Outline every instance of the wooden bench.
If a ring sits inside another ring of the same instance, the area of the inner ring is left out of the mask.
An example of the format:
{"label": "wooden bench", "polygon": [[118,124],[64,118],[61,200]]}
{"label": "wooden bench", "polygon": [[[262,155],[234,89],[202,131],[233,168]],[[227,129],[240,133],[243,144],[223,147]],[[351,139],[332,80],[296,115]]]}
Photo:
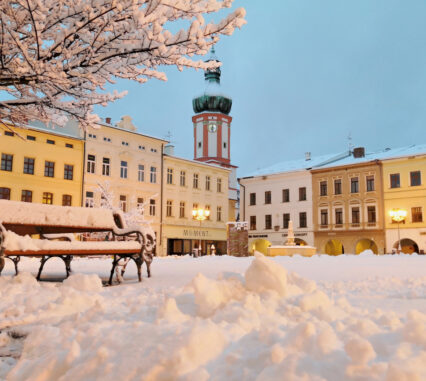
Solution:
{"label": "wooden bench", "polygon": [[[146,232],[139,227],[126,227],[123,216],[119,211],[115,212],[106,209],[92,208],[67,207],[0,200],[0,276],[4,267],[6,258],[13,260],[15,267],[15,273],[18,274],[18,263],[22,257],[39,257],[41,261],[37,277],[39,281],[45,263],[51,258],[60,258],[64,261],[67,278],[71,271],[71,262],[74,257],[79,257],[106,255],[113,256],[112,267],[108,284],[112,284],[114,271],[121,260],[133,260],[137,267],[139,281],[142,281],[141,268],[145,261],[149,278],[151,276],[150,267],[155,246],[155,238],[154,233]],[[108,234],[111,240],[103,241],[84,241],[75,239],[74,233],[101,233]]]}

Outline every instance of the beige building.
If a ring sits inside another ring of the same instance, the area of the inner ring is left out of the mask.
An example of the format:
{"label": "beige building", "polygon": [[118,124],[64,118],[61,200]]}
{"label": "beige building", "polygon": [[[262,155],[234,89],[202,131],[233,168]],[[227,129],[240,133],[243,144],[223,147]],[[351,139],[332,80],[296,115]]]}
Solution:
{"label": "beige building", "polygon": [[[228,182],[230,170],[219,166],[175,157],[169,146],[166,152],[171,155],[164,155],[163,190],[163,220],[161,236],[161,255],[178,255],[192,253],[194,249],[198,249],[201,241],[201,254],[210,254],[213,244],[217,254],[226,254],[226,223],[228,219]],[[210,218],[200,222],[192,217],[192,210],[197,208],[210,209]]]}
{"label": "beige building", "polygon": [[319,253],[337,254],[346,253],[359,253],[370,248],[373,252],[382,254],[385,250],[384,214],[382,180],[382,170],[381,163],[377,160],[366,157],[363,148],[354,149],[353,156],[349,156],[331,164],[332,166],[324,165],[320,168],[311,170],[312,176],[313,214],[315,245]]}
{"label": "beige building", "polygon": [[139,208],[144,215],[146,220],[150,221],[157,236],[157,253],[162,251],[161,242],[158,238],[160,234],[161,218],[161,202],[162,154],[164,145],[167,141],[138,133],[130,118],[126,116],[116,125],[100,124],[86,131],[84,185],[84,207],[101,206],[101,188],[105,188],[112,199],[113,206],[118,207],[127,212],[132,209]]}

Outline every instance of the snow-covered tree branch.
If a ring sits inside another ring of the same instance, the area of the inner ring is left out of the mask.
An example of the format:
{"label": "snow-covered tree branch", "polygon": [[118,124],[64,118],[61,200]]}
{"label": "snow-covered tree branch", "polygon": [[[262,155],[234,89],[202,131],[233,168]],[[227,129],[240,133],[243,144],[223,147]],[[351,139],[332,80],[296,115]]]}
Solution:
{"label": "snow-covered tree branch", "polygon": [[[192,59],[194,55],[206,54],[211,45],[217,42],[221,35],[228,35],[245,24],[245,10],[239,7],[217,23],[205,23],[203,15],[231,7],[233,0],[9,0],[0,2],[0,119],[7,119],[16,123],[23,123],[29,119],[39,119],[62,125],[70,115],[85,124],[97,121],[91,110],[94,105],[104,105],[124,96],[125,92],[105,93],[105,84],[113,83],[116,78],[128,79],[143,83],[152,78],[166,80],[165,74],[160,70],[161,66],[177,66],[180,70],[185,67],[196,68],[205,68],[206,64],[200,60]],[[187,20],[187,26],[172,34],[173,24],[182,20]]]}

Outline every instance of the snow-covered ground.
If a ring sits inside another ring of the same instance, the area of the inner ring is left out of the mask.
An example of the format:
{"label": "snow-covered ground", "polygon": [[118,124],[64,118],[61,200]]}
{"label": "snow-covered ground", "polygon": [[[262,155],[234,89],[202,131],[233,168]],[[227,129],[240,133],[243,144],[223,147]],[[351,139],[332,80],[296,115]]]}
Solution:
{"label": "snow-covered ground", "polygon": [[[130,264],[123,285],[102,288],[101,278],[107,280],[112,259],[81,259],[72,261],[73,275],[62,283],[35,281],[34,276],[38,268],[38,260],[24,259],[20,262],[21,275],[12,278],[13,264],[8,260],[0,282],[0,379],[13,380],[195,380],[358,380],[419,381],[426,379],[426,256],[411,255],[377,256],[366,253],[359,255],[266,258],[261,256],[244,258],[222,256],[197,258],[185,257],[155,258],[152,267],[153,277],[137,284],[134,265]],[[63,261],[53,259],[45,265],[45,277],[62,277],[64,273]]]}

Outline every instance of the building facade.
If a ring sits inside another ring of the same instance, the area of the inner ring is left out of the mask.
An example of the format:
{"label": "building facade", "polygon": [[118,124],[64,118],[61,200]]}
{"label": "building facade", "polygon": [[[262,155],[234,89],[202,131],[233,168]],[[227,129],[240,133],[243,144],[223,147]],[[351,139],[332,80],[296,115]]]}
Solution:
{"label": "building facade", "polygon": [[[387,159],[382,161],[383,169],[384,213],[386,232],[386,252],[397,252],[399,239],[401,242],[401,248],[404,253],[422,252],[426,252],[426,222],[424,214],[426,209],[426,145],[423,148],[400,157]],[[394,222],[390,216],[389,212],[394,209],[402,209],[407,212],[407,216],[404,221],[399,224]]]}
{"label": "building facade", "polygon": [[0,123],[0,152],[1,156],[0,179],[0,199],[70,206],[80,206],[82,198],[83,161],[84,143],[83,138],[73,137],[57,133],[51,130],[28,126],[24,128],[14,127]]}
{"label": "building facade", "polygon": [[[213,244],[217,254],[226,254],[226,225],[228,213],[228,184],[229,170],[216,165],[212,165],[196,161],[179,158],[172,156],[173,152],[167,151],[170,155],[164,155],[163,194],[164,201],[162,208],[163,221],[162,228],[162,255],[179,255],[192,253],[194,249],[199,249],[201,242],[201,254],[211,254]],[[205,221],[198,221],[192,217],[192,211],[199,208],[210,210],[210,215]]]}
{"label": "building facade", "polygon": [[382,173],[381,163],[377,160],[367,161],[362,153],[359,157],[360,163],[350,157],[337,162],[330,166],[326,165],[320,168],[312,169],[313,219],[315,238],[315,244],[318,253],[325,253],[335,255],[346,253],[359,253],[368,249],[381,254],[385,253],[384,208],[383,204]]}
{"label": "building facade", "polygon": [[157,253],[162,251],[160,235],[161,231],[162,187],[163,169],[162,161],[163,147],[167,141],[138,133],[129,116],[123,118],[117,125],[101,124],[87,130],[85,134],[86,140],[84,167],[84,207],[100,207],[108,198],[113,207],[117,207],[126,212],[137,209],[144,215],[146,220],[150,221],[157,237]]}
{"label": "building facade", "polygon": [[[193,99],[193,109],[195,114],[192,118],[194,139],[194,160],[221,166],[230,170],[228,189],[228,196],[229,202],[227,219],[234,222],[238,213],[237,209],[238,195],[238,185],[236,173],[237,167],[231,163],[231,128],[232,118],[229,114],[232,106],[232,100],[229,96],[224,95],[220,87],[220,81],[221,71],[219,67],[205,71],[205,90],[203,94]],[[220,62],[215,55],[214,47],[213,46],[211,56],[206,62]]]}

